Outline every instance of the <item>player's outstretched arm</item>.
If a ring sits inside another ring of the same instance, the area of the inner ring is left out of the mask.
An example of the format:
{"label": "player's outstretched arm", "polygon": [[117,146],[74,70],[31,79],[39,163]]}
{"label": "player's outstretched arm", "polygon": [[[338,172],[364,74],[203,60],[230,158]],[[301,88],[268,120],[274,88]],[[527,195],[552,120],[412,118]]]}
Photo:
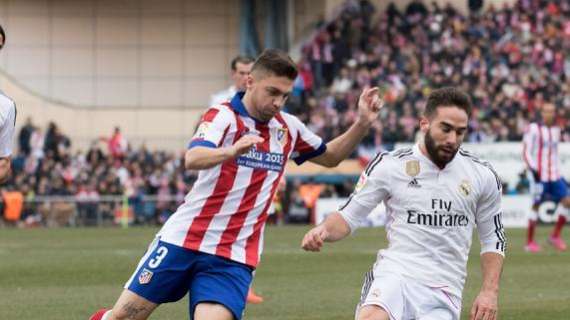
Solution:
{"label": "player's outstretched arm", "polygon": [[307,232],[302,241],[301,247],[307,251],[319,251],[324,242],[332,242],[340,240],[349,235],[351,231],[350,227],[340,213],[336,212],[326,217],[324,222]]}
{"label": "player's outstretched arm", "polygon": [[263,142],[265,140],[260,137],[252,135],[248,135],[241,137],[233,146],[219,148],[195,147],[187,151],[185,155],[185,168],[189,170],[200,170],[212,168],[231,158],[234,158],[248,152],[256,144]]}
{"label": "player's outstretched arm", "polygon": [[379,98],[378,94],[379,88],[365,88],[361,94],[358,103],[358,119],[347,131],[338,137],[327,143],[327,149],[322,155],[308,160],[327,167],[334,167],[349,156],[368,132],[371,126],[377,119],[380,110],[385,103]]}
{"label": "player's outstretched arm", "polygon": [[482,319],[489,320],[493,320],[497,319],[498,309],[498,302],[499,282],[501,274],[504,257],[500,254],[491,252],[481,254],[481,262],[483,277],[483,283],[480,292],[476,298],[471,309],[470,316],[470,320],[477,320]]}

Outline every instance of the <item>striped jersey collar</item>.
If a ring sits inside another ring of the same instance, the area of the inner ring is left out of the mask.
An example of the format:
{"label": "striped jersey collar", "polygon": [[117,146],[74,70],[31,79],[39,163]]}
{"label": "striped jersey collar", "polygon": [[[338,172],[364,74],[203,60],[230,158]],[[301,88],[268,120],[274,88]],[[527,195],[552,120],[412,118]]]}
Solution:
{"label": "striped jersey collar", "polygon": [[264,122],[257,119],[251,116],[248,112],[245,106],[242,101],[244,94],[245,96],[245,91],[241,91],[243,92],[237,92],[234,96],[230,102],[232,108],[242,116],[251,118],[252,119],[256,122],[262,124],[266,124],[270,121]]}

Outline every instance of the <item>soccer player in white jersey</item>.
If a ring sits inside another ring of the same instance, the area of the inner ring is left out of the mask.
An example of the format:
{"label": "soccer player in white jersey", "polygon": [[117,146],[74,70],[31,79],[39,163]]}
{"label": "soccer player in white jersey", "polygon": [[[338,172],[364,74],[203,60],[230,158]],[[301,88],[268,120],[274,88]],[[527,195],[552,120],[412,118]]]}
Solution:
{"label": "soccer player in white jersey", "polygon": [[[15,130],[16,112],[16,107],[14,101],[7,97],[4,93],[0,91],[0,183],[4,182],[9,179],[11,168],[11,159],[13,144],[13,139]],[[4,29],[0,25],[0,51],[4,46],[6,38]]]}
{"label": "soccer player in white jersey", "polygon": [[430,93],[420,127],[425,139],[413,147],[379,154],[369,163],[348,201],[335,213],[328,216],[323,223],[309,231],[302,240],[302,247],[309,251],[319,251],[324,243],[338,241],[355,231],[368,214],[383,200],[386,206],[388,248],[380,250],[372,270],[366,275],[360,302],[356,311],[356,320],[438,320],[459,319],[461,310],[461,297],[466,275],[466,267],[473,231],[476,225],[481,245],[481,260],[483,279],[481,290],[471,308],[471,319],[496,319],[498,307],[497,298],[505,248],[505,237],[501,221],[501,182],[489,164],[475,157],[459,147],[466,133],[471,106],[470,97],[454,88],[442,88]]}
{"label": "soccer player in white jersey", "polygon": [[212,95],[210,101],[210,106],[217,105],[230,100],[234,97],[237,92],[242,92],[246,90],[246,86],[247,80],[254,62],[252,58],[245,56],[237,55],[231,62],[231,73],[232,85],[228,88],[224,90],[218,92]]}
{"label": "soccer player in white jersey", "polygon": [[531,192],[533,196],[533,203],[528,222],[526,251],[535,253],[541,251],[541,246],[533,239],[538,217],[538,208],[541,202],[550,200],[558,203],[555,214],[559,217],[548,240],[557,250],[563,251],[568,248],[561,236],[561,231],[567,220],[570,206],[570,196],[566,182],[560,173],[560,166],[558,154],[558,146],[561,136],[561,130],[555,123],[556,106],[551,103],[545,103],[541,109],[542,120],[528,126],[523,139],[523,155],[529,174],[529,180],[531,184]]}
{"label": "soccer player in white jersey", "polygon": [[286,54],[278,50],[266,50],[257,59],[248,78],[246,92],[236,94],[230,102],[212,106],[206,111],[185,155],[186,169],[200,170],[198,178],[184,202],[165,224],[128,282],[112,311],[101,310],[92,316],[92,320],[128,319],[133,320],[146,319],[159,304],[179,300],[189,291],[191,320],[220,320],[241,319],[253,271],[258,263],[263,245],[263,233],[269,207],[289,157],[299,164],[307,160],[328,167],[336,166],[352,152],[376,119],[382,105],[377,88],[363,90],[358,103],[358,116],[356,121],[345,133],[326,144],[297,119],[281,110],[291,91],[297,74],[295,64]]}

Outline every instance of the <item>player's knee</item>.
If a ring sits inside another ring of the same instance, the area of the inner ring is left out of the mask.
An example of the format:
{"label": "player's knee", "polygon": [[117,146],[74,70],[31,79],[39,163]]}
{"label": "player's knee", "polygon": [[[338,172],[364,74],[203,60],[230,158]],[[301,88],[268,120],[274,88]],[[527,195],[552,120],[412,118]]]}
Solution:
{"label": "player's knee", "polygon": [[537,221],[538,219],[538,208],[535,210],[533,206],[533,210],[530,210],[527,215],[529,220],[533,221]]}
{"label": "player's knee", "polygon": [[367,306],[361,307],[358,313],[357,320],[390,320],[388,313],[381,307],[379,306],[374,305],[371,305]]}
{"label": "player's knee", "polygon": [[567,209],[569,209],[570,207],[570,196],[568,196],[562,199],[562,205]]}

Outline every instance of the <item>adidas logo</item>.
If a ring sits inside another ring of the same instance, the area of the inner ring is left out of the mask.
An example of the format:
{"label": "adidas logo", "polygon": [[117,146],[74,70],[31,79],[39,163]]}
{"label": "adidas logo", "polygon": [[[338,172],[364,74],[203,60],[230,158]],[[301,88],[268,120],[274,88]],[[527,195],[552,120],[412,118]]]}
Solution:
{"label": "adidas logo", "polygon": [[417,188],[421,188],[421,186],[416,179],[417,178],[413,178],[411,182],[408,185],[408,187]]}

